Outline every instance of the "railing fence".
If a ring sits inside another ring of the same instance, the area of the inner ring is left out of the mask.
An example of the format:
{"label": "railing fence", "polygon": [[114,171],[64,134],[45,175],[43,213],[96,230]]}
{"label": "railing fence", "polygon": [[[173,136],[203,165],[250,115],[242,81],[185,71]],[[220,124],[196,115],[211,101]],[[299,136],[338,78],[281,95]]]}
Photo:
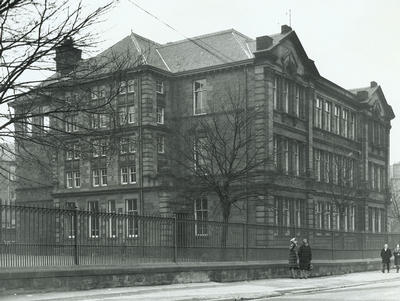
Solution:
{"label": "railing fence", "polygon": [[220,261],[286,260],[288,253],[288,240],[295,236],[299,238],[307,237],[312,247],[314,259],[345,259],[374,258],[379,256],[379,251],[386,242],[392,247],[400,241],[400,233],[347,232],[305,228],[285,227],[266,225],[234,223],[227,224],[211,221],[198,221],[180,216],[171,218],[165,217],[141,216],[134,214],[113,213],[98,211],[83,211],[70,208],[41,208],[5,205],[0,205],[0,267],[68,266],[73,265],[120,265],[157,262]]}

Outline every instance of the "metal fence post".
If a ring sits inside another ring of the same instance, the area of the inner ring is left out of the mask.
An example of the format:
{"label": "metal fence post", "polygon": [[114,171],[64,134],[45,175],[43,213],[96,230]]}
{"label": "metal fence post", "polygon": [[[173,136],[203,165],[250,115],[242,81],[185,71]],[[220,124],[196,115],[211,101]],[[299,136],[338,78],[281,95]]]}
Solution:
{"label": "metal fence post", "polygon": [[248,253],[247,255],[248,250],[248,246],[247,231],[247,224],[245,223],[243,223],[242,232],[243,230],[243,238],[242,242],[243,250],[243,261],[247,261]]}
{"label": "metal fence post", "polygon": [[177,218],[176,214],[174,214],[173,223],[173,239],[174,247],[173,262],[177,262],[178,251],[177,246]]}
{"label": "metal fence post", "polygon": [[331,231],[331,245],[332,243],[331,248],[331,259],[334,260],[334,248],[335,240],[334,235],[335,237],[335,232],[333,231]]}
{"label": "metal fence post", "polygon": [[73,215],[74,213],[74,253],[75,265],[79,265],[79,261],[78,244],[78,209],[75,205]]}

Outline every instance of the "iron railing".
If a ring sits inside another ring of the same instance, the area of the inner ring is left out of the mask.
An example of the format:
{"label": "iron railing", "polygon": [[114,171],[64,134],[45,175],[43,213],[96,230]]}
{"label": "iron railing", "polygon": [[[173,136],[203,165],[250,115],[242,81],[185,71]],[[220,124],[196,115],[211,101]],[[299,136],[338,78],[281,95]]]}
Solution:
{"label": "iron railing", "polygon": [[71,265],[127,265],[141,263],[199,261],[221,261],[287,260],[288,240],[295,236],[299,239],[307,236],[312,247],[314,259],[355,259],[379,257],[379,251],[385,242],[392,246],[400,241],[400,233],[378,233],[334,231],[330,230],[235,223],[226,224],[212,221],[197,221],[192,219],[146,216],[141,216],[134,214],[83,211],[74,209],[46,208],[0,205],[0,267],[66,266]]}

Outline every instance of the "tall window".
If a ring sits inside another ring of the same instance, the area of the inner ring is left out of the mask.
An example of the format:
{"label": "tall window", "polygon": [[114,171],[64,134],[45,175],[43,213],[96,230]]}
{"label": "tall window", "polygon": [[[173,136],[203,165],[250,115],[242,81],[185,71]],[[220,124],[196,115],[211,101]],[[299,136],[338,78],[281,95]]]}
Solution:
{"label": "tall window", "polygon": [[321,181],[321,151],[317,149],[314,149],[314,167],[315,177],[316,181]]}
{"label": "tall window", "polygon": [[341,111],[339,106],[337,105],[336,104],[334,108],[333,125],[333,132],[338,135],[340,134],[340,113]]}
{"label": "tall window", "polygon": [[116,214],[116,201],[114,200],[108,200],[108,204],[109,220],[109,237],[112,238],[118,237],[117,236],[117,218],[115,214]]}
{"label": "tall window", "polygon": [[94,238],[99,238],[99,230],[100,232],[99,223],[99,202],[97,201],[89,201],[88,203],[89,219],[88,223],[89,227],[89,237]]}
{"label": "tall window", "polygon": [[131,124],[136,122],[136,119],[135,106],[131,105],[133,106],[128,106],[128,123]]}
{"label": "tall window", "polygon": [[73,173],[71,172],[66,172],[66,187],[69,188],[73,188]]}
{"label": "tall window", "polygon": [[157,109],[156,113],[157,119],[157,124],[164,124],[164,107],[160,105],[157,105]]}
{"label": "tall window", "polygon": [[199,236],[203,236],[208,235],[208,230],[207,226],[208,218],[208,200],[205,198],[195,199],[194,209],[195,223],[195,235]]}
{"label": "tall window", "polygon": [[157,136],[157,151],[160,155],[161,154],[165,152],[165,137],[163,136]]}
{"label": "tall window", "polygon": [[323,203],[321,202],[316,202],[315,205],[314,213],[315,223],[315,227],[321,229],[323,226]]}
{"label": "tall window", "polygon": [[156,83],[156,93],[160,94],[164,94],[164,85],[163,81],[157,80]]}
{"label": "tall window", "polygon": [[98,169],[94,169],[92,172],[92,182],[94,187],[96,187],[100,186],[100,170]]}
{"label": "tall window", "polygon": [[293,173],[295,176],[299,176],[300,174],[300,168],[299,151],[299,143],[296,141],[294,141],[292,145],[293,145],[293,168],[292,166]]}
{"label": "tall window", "polygon": [[126,224],[126,228],[127,237],[130,238],[138,237],[139,232],[138,221],[138,204],[137,199],[129,199],[125,200],[125,209],[126,213],[128,216]]}
{"label": "tall window", "polygon": [[325,229],[331,229],[331,204],[329,203],[325,203],[324,220],[324,225]]}
{"label": "tall window", "polygon": [[283,85],[283,110],[285,113],[289,113],[289,103],[290,105],[289,96],[289,82],[286,80],[284,80]]}
{"label": "tall window", "polygon": [[283,172],[286,174],[288,174],[289,168],[289,152],[288,141],[289,140],[285,139],[283,140],[282,141],[283,160],[282,165],[283,168]]}
{"label": "tall window", "polygon": [[322,122],[322,101],[318,96],[314,101],[314,126],[320,128],[321,128]]}
{"label": "tall window", "polygon": [[347,138],[348,136],[348,119],[349,111],[347,109],[343,109],[342,112],[342,134],[341,132],[342,136],[343,136]]}
{"label": "tall window", "polygon": [[350,113],[350,121],[349,134],[349,138],[354,140],[355,138],[355,113],[351,112],[353,113]]}
{"label": "tall window", "polygon": [[73,174],[74,180],[74,184],[76,188],[79,188],[81,184],[80,175],[80,171],[74,171]]}
{"label": "tall window", "polygon": [[119,107],[118,110],[119,125],[125,125],[127,122],[127,108],[125,107]]}
{"label": "tall window", "polygon": [[129,80],[127,83],[127,92],[130,93],[134,93],[135,91],[135,80]]}
{"label": "tall window", "polygon": [[74,213],[75,207],[75,202],[66,202],[66,209],[68,210],[66,213],[66,233],[69,239],[71,239],[75,238],[75,211]]}
{"label": "tall window", "polygon": [[77,122],[77,116],[75,115],[69,115],[65,116],[65,131],[70,133],[78,131]]}
{"label": "tall window", "polygon": [[193,84],[194,103],[193,108],[194,106],[194,115],[198,115],[207,113],[207,107],[206,86],[206,81],[207,80],[204,79],[200,80],[196,80]]}
{"label": "tall window", "polygon": [[299,199],[288,198],[275,196],[275,221],[276,225],[287,227],[301,227],[302,225],[303,214],[304,206],[304,202]]}
{"label": "tall window", "polygon": [[104,168],[100,170],[101,176],[101,180],[100,182],[101,186],[106,186],[108,185],[107,172],[107,168]]}
{"label": "tall window", "polygon": [[327,131],[331,131],[331,117],[332,105],[330,102],[326,101],[324,103],[324,116],[323,120],[324,124],[323,129]]}

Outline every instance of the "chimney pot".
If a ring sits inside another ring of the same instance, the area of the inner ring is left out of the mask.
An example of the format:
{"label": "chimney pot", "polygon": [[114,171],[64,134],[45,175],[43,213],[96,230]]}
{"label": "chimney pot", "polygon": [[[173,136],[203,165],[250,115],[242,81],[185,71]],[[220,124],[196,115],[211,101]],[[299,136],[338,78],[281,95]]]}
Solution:
{"label": "chimney pot", "polygon": [[273,40],[272,38],[266,35],[266,36],[257,37],[256,40],[256,51],[263,50],[267,49],[272,46]]}
{"label": "chimney pot", "polygon": [[75,47],[72,38],[65,38],[62,44],[55,49],[56,53],[55,59],[56,63],[56,71],[62,75],[65,75],[71,72],[76,67],[78,63],[81,59],[82,50]]}
{"label": "chimney pot", "polygon": [[289,32],[292,31],[292,28],[289,26],[285,24],[286,25],[282,25],[281,28],[281,34],[284,34]]}
{"label": "chimney pot", "polygon": [[377,82],[373,81],[370,82],[370,87],[373,88],[373,87],[377,87]]}

